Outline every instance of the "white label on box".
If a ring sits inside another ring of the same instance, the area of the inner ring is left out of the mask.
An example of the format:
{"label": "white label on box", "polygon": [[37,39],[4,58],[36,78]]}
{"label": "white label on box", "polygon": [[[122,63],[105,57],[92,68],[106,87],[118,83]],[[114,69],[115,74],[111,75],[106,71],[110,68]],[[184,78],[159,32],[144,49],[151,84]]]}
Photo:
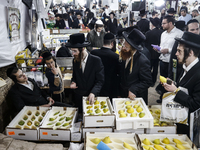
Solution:
{"label": "white label on box", "polygon": [[59,33],[58,30],[53,30],[53,33]]}

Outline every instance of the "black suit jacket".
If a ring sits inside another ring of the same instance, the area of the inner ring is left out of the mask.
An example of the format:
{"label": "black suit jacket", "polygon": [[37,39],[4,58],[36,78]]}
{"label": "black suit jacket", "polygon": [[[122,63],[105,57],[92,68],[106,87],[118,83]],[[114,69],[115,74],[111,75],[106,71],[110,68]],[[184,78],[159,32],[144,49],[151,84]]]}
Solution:
{"label": "black suit jacket", "polygon": [[100,48],[102,49],[92,50],[91,53],[92,54],[100,57],[104,66],[105,80],[103,86],[99,95],[102,96],[116,97],[119,96],[119,79],[120,67],[119,56],[110,49],[105,47]]}
{"label": "black suit jacket", "polygon": [[152,46],[151,45],[151,44],[156,45],[160,45],[160,41],[161,35],[163,31],[164,30],[157,29],[159,28],[155,28],[152,30],[147,31],[146,35],[146,39],[145,44],[146,48],[150,51],[151,55],[151,59],[159,59],[160,54],[154,50]]}
{"label": "black suit jacket", "polygon": [[66,27],[65,23],[63,19],[60,19],[58,22],[56,19],[56,25],[55,23],[54,27],[58,27],[60,29],[64,29]]}
{"label": "black suit jacket", "polygon": [[16,84],[10,89],[9,94],[11,97],[13,101],[13,103],[17,110],[20,111],[25,105],[30,106],[38,106],[43,105],[48,103],[47,98],[48,97],[49,97],[46,93],[39,88],[34,80],[30,78],[28,78],[29,81],[33,83],[34,88],[33,91],[26,87],[18,83],[14,83]]}
{"label": "black suit jacket", "polygon": [[108,20],[107,26],[107,30],[116,35],[117,33],[117,27],[118,27],[117,23],[117,19],[115,18],[114,18],[112,23],[111,19]]}
{"label": "black suit jacket", "polygon": [[145,55],[138,51],[134,54],[133,61],[132,73],[130,73],[131,59],[129,62],[126,68],[125,67],[125,62],[124,60],[122,64],[121,75],[121,85],[124,92],[122,95],[123,97],[127,97],[128,95],[128,91],[130,91],[138,97],[142,97],[147,103],[148,89],[152,83],[151,71],[150,66],[150,62],[146,57]]}
{"label": "black suit jacket", "polygon": [[96,96],[98,95],[101,89],[104,82],[104,67],[100,58],[96,56],[89,54],[88,55],[88,56],[85,68],[84,73],[82,72],[82,68],[80,68],[80,62],[74,62],[74,59],[73,62],[73,73],[72,82],[75,82],[78,88],[74,90],[74,91],[80,95],[84,95],[87,96],[91,93],[92,93]]}
{"label": "black suit jacket", "polygon": [[[81,28],[80,24],[79,26],[79,21],[76,17],[76,19],[74,19],[74,27],[77,28]],[[88,25],[86,23],[83,18],[82,21],[85,27]]]}
{"label": "black suit jacket", "polygon": [[137,22],[137,24],[141,32],[144,34],[149,30],[149,21],[146,19],[141,19],[141,20]]}

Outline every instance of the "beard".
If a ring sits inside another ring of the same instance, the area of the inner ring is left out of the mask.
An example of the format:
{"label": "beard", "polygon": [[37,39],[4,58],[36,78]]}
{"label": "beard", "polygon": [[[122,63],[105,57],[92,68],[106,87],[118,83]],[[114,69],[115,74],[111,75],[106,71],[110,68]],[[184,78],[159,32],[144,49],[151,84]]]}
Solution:
{"label": "beard", "polygon": [[131,50],[127,51],[124,49],[122,49],[120,53],[121,53],[121,57],[123,61],[124,59],[124,61],[129,58],[133,55],[133,51]]}

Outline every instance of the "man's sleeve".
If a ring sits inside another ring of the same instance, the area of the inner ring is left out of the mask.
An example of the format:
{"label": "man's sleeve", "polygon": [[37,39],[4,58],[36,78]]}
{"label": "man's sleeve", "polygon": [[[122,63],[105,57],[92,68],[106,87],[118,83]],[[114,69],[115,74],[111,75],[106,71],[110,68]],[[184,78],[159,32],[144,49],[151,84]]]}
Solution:
{"label": "man's sleeve", "polygon": [[13,104],[17,110],[18,111],[20,111],[25,105],[25,104],[20,95],[17,91],[11,90],[11,92],[10,90],[8,94],[10,95],[13,102]]}
{"label": "man's sleeve", "polygon": [[104,67],[100,58],[98,58],[97,61],[95,68],[96,69],[95,74],[95,82],[94,86],[91,91],[90,93],[92,93],[96,96],[98,95],[103,85],[104,81]]}

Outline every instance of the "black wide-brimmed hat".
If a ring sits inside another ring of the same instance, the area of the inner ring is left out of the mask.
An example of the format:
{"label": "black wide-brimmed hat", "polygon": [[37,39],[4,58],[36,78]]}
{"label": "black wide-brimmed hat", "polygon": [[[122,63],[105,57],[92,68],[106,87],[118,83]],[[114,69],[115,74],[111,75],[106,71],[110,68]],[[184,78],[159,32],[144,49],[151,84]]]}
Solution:
{"label": "black wide-brimmed hat", "polygon": [[177,12],[173,9],[175,8],[169,8],[171,9],[167,10],[168,15],[169,13],[173,13],[173,14]]}
{"label": "black wide-brimmed hat", "polygon": [[115,35],[111,33],[106,33],[104,37],[104,40],[111,40],[115,39]]}
{"label": "black wide-brimmed hat", "polygon": [[180,29],[180,30],[184,31],[185,25],[185,21],[181,20],[177,21],[175,23],[176,28]]}
{"label": "black wide-brimmed hat", "polygon": [[85,41],[85,37],[83,33],[76,33],[78,34],[74,34],[70,35],[70,39],[68,41],[65,46],[67,47],[76,48],[86,47],[90,45],[91,43],[87,41]]}
{"label": "black wide-brimmed hat", "polygon": [[145,11],[145,9],[141,9],[143,10],[140,10],[140,12],[139,16],[147,14],[148,11]]}
{"label": "black wide-brimmed hat", "polygon": [[154,25],[152,26],[159,27],[160,27],[160,19],[156,17],[154,18],[150,18],[150,22]]}
{"label": "black wide-brimmed hat", "polygon": [[189,47],[199,49],[200,51],[200,42],[199,44],[200,39],[200,35],[189,32],[184,32],[183,36],[180,38],[175,38],[175,40],[183,44],[184,44]]}
{"label": "black wide-brimmed hat", "polygon": [[135,26],[131,26],[126,28],[119,29],[117,33],[116,39],[122,39],[123,37],[122,32],[127,31],[125,32],[130,32],[134,29],[138,29],[139,31],[139,27],[137,25],[133,25]]}
{"label": "black wide-brimmed hat", "polygon": [[146,38],[142,32],[137,29],[134,29],[130,32],[124,31],[122,34],[126,41],[133,47],[137,50],[141,50],[143,49],[141,45],[143,41],[144,42],[146,39]]}
{"label": "black wide-brimmed hat", "polygon": [[115,15],[115,13],[114,12],[110,12],[109,15],[112,14],[113,14],[114,17]]}

